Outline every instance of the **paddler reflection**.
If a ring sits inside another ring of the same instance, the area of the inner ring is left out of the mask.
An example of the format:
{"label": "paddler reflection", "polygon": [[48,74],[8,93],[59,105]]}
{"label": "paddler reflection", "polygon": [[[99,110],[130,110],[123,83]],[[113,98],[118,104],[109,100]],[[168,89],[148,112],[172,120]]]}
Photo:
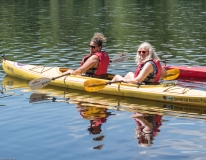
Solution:
{"label": "paddler reflection", "polygon": [[156,137],[160,131],[159,128],[162,124],[161,121],[163,116],[159,115],[144,113],[140,113],[136,112],[131,116],[136,122],[137,126],[135,128],[135,135],[138,140],[138,142],[139,146],[148,147],[150,147],[153,143],[154,137]]}
{"label": "paddler reflection", "polygon": [[[90,125],[88,126],[88,130],[90,134],[97,135],[95,134],[100,134],[102,130],[101,128],[103,123],[106,123],[107,119],[110,115],[116,115],[109,112],[108,112],[107,108],[102,107],[98,107],[91,105],[93,106],[87,106],[90,104],[84,104],[78,103],[77,106],[79,110],[80,114],[83,118],[88,120],[90,121]],[[103,140],[105,136],[103,135],[101,135],[94,138],[92,139],[95,141],[101,141]],[[101,149],[103,146],[103,144],[101,144],[99,145],[92,148],[94,149]]]}

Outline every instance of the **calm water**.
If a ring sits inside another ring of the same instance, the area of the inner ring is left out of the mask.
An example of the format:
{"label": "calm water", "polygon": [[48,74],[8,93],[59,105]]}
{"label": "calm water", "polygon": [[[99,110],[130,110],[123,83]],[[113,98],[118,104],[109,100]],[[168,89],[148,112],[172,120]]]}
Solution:
{"label": "calm water", "polygon": [[[48,86],[35,92],[28,89],[28,81],[6,76],[0,66],[0,79],[1,83],[0,104],[0,160],[21,160],[36,159],[40,160],[51,159],[65,160],[72,159],[132,159],[197,159],[205,159],[206,153],[206,115],[206,108],[200,108],[193,106],[181,106],[141,100],[107,96]],[[183,0],[176,1],[144,0],[138,1],[134,0],[126,1],[122,0],[104,1],[79,0],[49,1],[38,0],[22,1],[9,0],[0,2],[0,51],[8,59],[24,63],[39,64],[49,66],[67,66],[73,68],[77,68],[82,57],[88,53],[87,45],[95,32],[101,32],[107,37],[107,41],[103,47],[112,57],[118,53],[125,52],[131,53],[129,60],[123,63],[109,65],[109,72],[123,74],[136,68],[133,58],[136,53],[137,45],[144,41],[149,41],[155,48],[161,59],[170,59],[169,64],[194,65],[205,66],[206,59],[205,52],[206,30],[206,0],[200,0],[193,1]],[[138,125],[131,116],[135,113],[148,114],[161,117],[161,124],[149,147],[140,146],[136,137],[134,128]],[[96,133],[88,130],[93,122],[99,123]]]}

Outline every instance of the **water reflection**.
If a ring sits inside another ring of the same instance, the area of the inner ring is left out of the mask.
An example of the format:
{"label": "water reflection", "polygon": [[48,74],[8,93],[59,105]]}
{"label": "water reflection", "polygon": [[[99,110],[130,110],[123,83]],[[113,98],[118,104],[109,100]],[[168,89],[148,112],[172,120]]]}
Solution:
{"label": "water reflection", "polygon": [[55,97],[51,98],[51,96],[46,95],[48,94],[37,93],[33,93],[30,95],[30,99],[29,97],[30,101],[28,102],[33,103],[42,101],[51,100],[54,102],[55,102],[56,98]]}
{"label": "water reflection", "polygon": [[[48,94],[40,93],[32,93],[30,96],[30,103],[40,103],[59,102],[63,102],[74,103],[78,104],[76,106],[78,110],[78,111],[82,117],[83,118],[89,121],[89,125],[87,130],[88,130],[90,134],[97,135],[98,135],[97,137],[93,138],[93,141],[98,141],[98,142],[102,141],[105,137],[105,135],[100,135],[102,130],[101,128],[103,123],[106,123],[108,117],[112,115],[116,115],[108,111],[108,109],[104,107],[97,107],[89,103],[87,104],[85,104],[80,101],[72,101],[68,99],[62,99],[50,96],[46,95]],[[98,149],[98,150],[102,149],[102,148],[104,144],[100,144],[92,148],[94,149]]]}
{"label": "water reflection", "polygon": [[[17,94],[14,93],[16,92],[12,92],[6,91],[9,89],[7,88],[3,85],[1,85],[0,89],[1,87],[0,92],[0,98],[4,98],[14,96],[20,96]],[[9,87],[10,86],[13,85],[9,82],[7,82]],[[21,94],[20,93],[20,95],[21,95]]]}
{"label": "water reflection", "polygon": [[[34,104],[41,103],[48,103],[52,106],[56,106],[58,111],[61,104],[59,103],[66,103],[73,104],[73,106],[78,108],[74,111],[83,121],[83,125],[78,126],[72,122],[69,127],[77,127],[78,131],[81,132],[81,136],[86,136],[86,143],[91,143],[93,149],[98,150],[107,149],[105,146],[107,145],[109,137],[108,138],[109,133],[102,131],[102,127],[106,127],[111,124],[105,124],[110,120],[111,116],[116,114],[120,115],[124,113],[128,113],[128,115],[132,115],[136,124],[130,126],[131,132],[127,136],[135,134],[132,131],[134,127],[136,134],[135,139],[132,135],[134,142],[137,141],[140,146],[139,149],[143,149],[145,145],[150,148],[154,146],[154,144],[158,144],[164,141],[169,141],[173,138],[167,139],[157,139],[160,141],[158,143],[156,137],[162,136],[165,137],[160,131],[162,126],[163,117],[171,117],[168,119],[178,119],[183,117],[187,121],[191,121],[195,123],[197,119],[200,120],[206,120],[206,107],[200,107],[184,105],[169,104],[161,102],[130,98],[93,93],[51,86],[49,85],[42,89],[40,89],[36,92],[32,91],[28,86],[29,81],[24,80],[9,76],[5,76],[2,83],[3,93],[6,96],[11,94],[18,102],[18,98],[14,97],[20,93],[23,94],[29,94],[29,102]],[[124,120],[128,120],[130,122],[134,122],[129,116]],[[181,129],[177,127],[175,133],[185,127],[180,125]],[[114,116],[113,120],[116,119],[119,123],[118,119],[122,116]],[[3,101],[2,105],[6,105],[6,101]],[[138,145],[135,143],[133,146]],[[124,126],[124,123],[120,125]],[[76,132],[73,134],[77,134]],[[174,134],[173,132],[170,134]],[[73,142],[76,144],[77,142]]]}
{"label": "water reflection", "polygon": [[135,128],[135,133],[136,137],[138,140],[138,144],[141,146],[146,147],[150,147],[153,143],[154,137],[156,137],[160,131],[159,127],[162,125],[161,120],[162,120],[162,116],[161,115],[136,112],[131,116],[136,122],[137,126]]}
{"label": "water reflection", "polygon": [[[98,142],[102,141],[105,137],[105,135],[99,135],[97,134],[101,134],[102,129],[101,128],[103,123],[106,123],[108,117],[112,115],[116,115],[108,111],[108,109],[103,107],[89,106],[83,104],[82,106],[81,102],[77,104],[78,112],[80,112],[80,114],[84,119],[89,120],[89,125],[87,130],[88,130],[90,134],[97,135],[98,135],[97,137],[93,138],[94,141],[98,141]],[[94,149],[98,149],[98,150],[102,149],[102,148],[104,144],[100,144],[92,148]]]}
{"label": "water reflection", "polygon": [[114,96],[102,94],[76,90],[57,87],[49,85],[43,88],[38,90],[38,92],[34,92],[30,89],[28,85],[29,81],[24,80],[17,78],[9,76],[5,76],[2,82],[2,90],[4,96],[9,96],[13,95],[14,96],[19,95],[14,92],[15,88],[20,88],[22,92],[31,92],[30,101],[31,102],[49,101],[58,102],[76,103],[76,104],[80,103],[87,106],[92,104],[98,107],[104,107],[108,109],[119,111],[136,112],[147,112],[151,114],[167,115],[172,116],[188,117],[199,118],[205,119],[204,115],[206,114],[206,107],[201,107],[185,105],[167,103],[155,101],[150,101],[141,99],[124,97],[118,96]]}
{"label": "water reflection", "polygon": [[82,106],[80,102],[78,105],[77,103],[77,107],[79,110],[77,111],[79,111],[81,116],[85,119],[89,120],[90,122],[90,126],[89,124],[88,130],[90,134],[97,134],[101,133],[102,129],[101,131],[101,125],[107,121],[107,117],[108,117],[110,113],[109,111],[108,113],[106,108],[98,108],[94,106],[89,106],[83,105]]}
{"label": "water reflection", "polygon": [[[138,141],[139,146],[144,147],[151,147],[153,144],[155,139],[160,131],[160,128],[162,124],[162,119],[164,115],[178,116],[182,116],[183,113],[181,108],[177,108],[178,106],[167,105],[163,105],[163,110],[166,112],[161,112],[161,109],[157,110],[156,106],[150,106],[146,104],[143,108],[143,104],[136,102],[136,107],[132,107],[130,102],[121,106],[121,102],[119,100],[114,107],[110,105],[112,104],[108,104],[104,101],[99,101],[98,98],[94,96],[87,99],[81,99],[82,95],[77,95],[77,92],[75,92],[75,98],[70,95],[70,98],[53,97],[52,95],[50,96],[44,93],[32,93],[30,97],[30,103],[35,103],[39,102],[43,103],[54,102],[75,103],[78,111],[81,117],[88,121],[88,128],[84,130],[89,132],[89,134],[98,135],[91,140],[98,142],[99,144],[93,147],[93,149],[101,150],[104,145],[104,140],[106,135],[102,134],[102,125],[107,122],[109,116],[116,115],[111,111],[119,111],[134,112],[131,117],[135,120],[136,124],[135,128],[135,137]],[[187,112],[184,117],[193,118],[197,118],[192,116],[194,111],[192,108],[188,108]],[[69,94],[74,94],[73,92]],[[175,113],[178,112],[178,114]],[[186,112],[186,107],[185,110]]]}

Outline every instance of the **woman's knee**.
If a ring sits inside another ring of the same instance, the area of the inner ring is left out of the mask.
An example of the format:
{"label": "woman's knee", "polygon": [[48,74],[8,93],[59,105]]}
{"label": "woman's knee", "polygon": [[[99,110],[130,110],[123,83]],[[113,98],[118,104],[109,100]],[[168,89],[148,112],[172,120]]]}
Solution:
{"label": "woman's knee", "polygon": [[132,72],[130,72],[126,74],[125,79],[129,79],[134,78],[134,73]]}
{"label": "woman's knee", "polygon": [[115,75],[113,79],[112,80],[112,81],[116,81],[124,79],[123,78],[123,77],[119,75]]}

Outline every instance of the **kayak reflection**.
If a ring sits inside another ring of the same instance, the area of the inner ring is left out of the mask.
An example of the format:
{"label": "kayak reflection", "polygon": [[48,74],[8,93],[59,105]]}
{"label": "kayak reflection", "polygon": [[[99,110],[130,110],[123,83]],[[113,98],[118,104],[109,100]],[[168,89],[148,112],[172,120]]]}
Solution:
{"label": "kayak reflection", "polygon": [[[93,141],[102,141],[105,137],[105,135],[100,135],[102,130],[101,128],[103,123],[106,123],[108,117],[112,115],[116,115],[108,111],[108,109],[104,107],[97,107],[89,103],[83,103],[76,101],[71,101],[68,99],[62,99],[50,96],[46,95],[48,94],[38,93],[32,93],[30,96],[30,103],[37,103],[42,102],[40,103],[55,102],[59,102],[76,103],[78,111],[83,118],[87,120],[89,120],[89,125],[87,130],[88,130],[90,134],[97,135],[98,135],[97,137],[93,138]],[[101,144],[94,147],[92,148],[94,149],[101,150],[104,145],[105,144]]]}
{"label": "kayak reflection", "polygon": [[[192,118],[205,119],[206,107],[202,107],[185,105],[176,104],[145,100],[141,99],[107,95],[98,93],[90,93],[83,91],[58,87],[51,86],[49,85],[42,89],[38,89],[38,94],[30,89],[28,85],[28,81],[6,75],[2,82],[2,85],[4,93],[4,96],[9,95],[17,95],[15,92],[16,87],[21,89],[21,95],[24,92],[31,92],[30,102],[46,101],[51,100],[49,101],[59,102],[76,103],[81,103],[81,105],[86,104],[94,104],[98,107],[104,107],[108,109],[114,110],[118,110],[130,112],[136,112],[140,110],[152,114],[175,116]],[[11,90],[13,92],[7,92]]]}
{"label": "kayak reflection", "polygon": [[101,150],[104,145],[105,136],[102,128],[109,118],[115,112],[121,111],[126,112],[130,112],[135,121],[135,127],[136,137],[140,146],[152,146],[155,140],[155,138],[160,132],[160,128],[162,124],[162,117],[167,118],[166,116],[170,116],[179,117],[200,119],[205,120],[206,118],[206,107],[201,107],[160,102],[156,101],[150,101],[141,99],[133,98],[129,98],[118,96],[114,96],[97,93],[89,93],[85,91],[82,91],[51,86],[49,85],[42,89],[38,89],[38,93],[32,91],[28,86],[28,81],[9,76],[5,76],[2,82],[3,92],[4,96],[9,95],[15,96],[20,94],[18,93],[24,94],[24,92],[31,93],[29,100],[32,103],[59,103],[59,102],[75,104],[79,113],[88,123],[88,129],[85,125],[85,132],[89,132],[90,136],[94,141],[98,143],[93,149]]}

